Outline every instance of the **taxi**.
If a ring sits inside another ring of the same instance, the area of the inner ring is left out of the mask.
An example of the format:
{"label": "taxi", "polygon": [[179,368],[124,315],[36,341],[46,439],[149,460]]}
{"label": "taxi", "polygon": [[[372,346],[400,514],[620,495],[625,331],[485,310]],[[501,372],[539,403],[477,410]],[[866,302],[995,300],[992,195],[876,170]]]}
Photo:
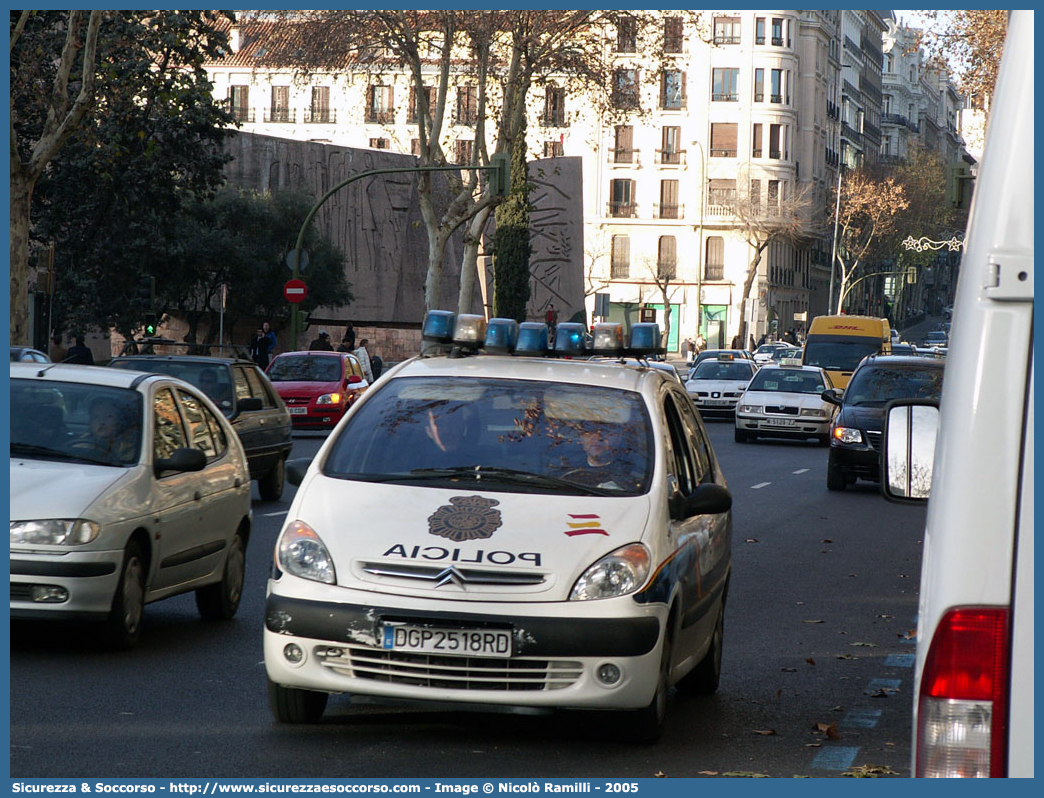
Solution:
{"label": "taxi", "polygon": [[693,368],[685,384],[686,389],[702,416],[724,415],[732,418],[739,398],[758,369],[753,360],[738,358],[730,353],[702,361]]}
{"label": "taxi", "polygon": [[804,439],[815,438],[823,445],[828,445],[830,438],[830,423],[837,409],[822,398],[823,391],[833,388],[829,376],[822,368],[802,365],[799,359],[784,359],[777,365],[765,365],[758,372],[740,398],[736,409],[735,428],[735,441],[742,443],[762,436]]}
{"label": "taxi", "polygon": [[598,323],[590,337],[581,324],[559,323],[552,349],[543,324],[430,311],[422,327],[426,353],[394,367],[350,409],[311,461],[291,461],[288,479],[299,486],[277,541],[268,589],[263,645],[271,712],[278,722],[311,723],[321,719],[331,693],[516,707],[605,709],[625,713],[621,730],[634,741],[652,742],[661,735],[671,686],[701,694],[716,691],[720,674],[726,600],[731,569],[732,498],[702,422],[678,381],[644,361],[660,347],[657,324],[635,324],[626,348],[621,324]]}

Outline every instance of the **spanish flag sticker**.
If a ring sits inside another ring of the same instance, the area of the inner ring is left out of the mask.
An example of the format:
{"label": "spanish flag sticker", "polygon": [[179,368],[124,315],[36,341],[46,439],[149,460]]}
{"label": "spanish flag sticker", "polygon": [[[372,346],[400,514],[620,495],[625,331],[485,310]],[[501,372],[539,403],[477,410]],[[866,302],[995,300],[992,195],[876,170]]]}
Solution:
{"label": "spanish flag sticker", "polygon": [[595,514],[570,514],[569,517],[574,520],[567,522],[568,530],[564,533],[570,537],[579,535],[592,534],[599,534],[608,536],[608,532],[601,528],[600,517]]}

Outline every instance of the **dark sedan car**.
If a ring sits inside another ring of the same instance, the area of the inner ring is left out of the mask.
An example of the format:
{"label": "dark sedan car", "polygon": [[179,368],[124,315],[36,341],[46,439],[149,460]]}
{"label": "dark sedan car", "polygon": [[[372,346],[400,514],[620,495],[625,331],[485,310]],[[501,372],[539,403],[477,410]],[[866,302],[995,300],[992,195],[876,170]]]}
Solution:
{"label": "dark sedan car", "polygon": [[251,478],[258,481],[259,494],[264,501],[276,501],[281,497],[285,480],[285,462],[292,448],[292,422],[287,408],[264,373],[253,361],[237,357],[220,357],[204,355],[158,354],[119,355],[108,362],[111,367],[166,374],[180,378],[201,389],[227,418],[238,435],[246,454]]}
{"label": "dark sedan car", "polygon": [[942,387],[945,359],[924,356],[870,355],[859,364],[843,394],[836,388],[822,392],[822,399],[840,407],[831,426],[827,474],[827,488],[833,491],[843,490],[858,479],[880,481],[880,454],[885,405],[893,399],[908,398],[939,399]]}

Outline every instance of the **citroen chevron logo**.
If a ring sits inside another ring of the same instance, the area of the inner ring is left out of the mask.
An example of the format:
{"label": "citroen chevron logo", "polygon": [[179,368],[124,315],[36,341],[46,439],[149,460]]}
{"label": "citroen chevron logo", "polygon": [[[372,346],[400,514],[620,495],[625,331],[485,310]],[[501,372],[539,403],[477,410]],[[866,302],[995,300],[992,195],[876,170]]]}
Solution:
{"label": "citroen chevron logo", "polygon": [[465,577],[454,567],[443,569],[435,578],[437,581],[435,585],[436,589],[448,584],[452,584],[462,590],[466,590]]}

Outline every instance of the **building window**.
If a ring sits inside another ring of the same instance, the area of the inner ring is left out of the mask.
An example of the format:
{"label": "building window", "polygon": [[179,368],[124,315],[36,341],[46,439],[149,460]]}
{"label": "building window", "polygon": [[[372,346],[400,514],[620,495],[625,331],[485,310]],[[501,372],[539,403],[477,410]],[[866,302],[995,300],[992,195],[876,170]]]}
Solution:
{"label": "building window", "polygon": [[636,215],[636,206],[634,201],[635,193],[635,181],[628,179],[612,179],[610,183],[610,200],[609,215],[615,217],[632,217]]}
{"label": "building window", "polygon": [[783,37],[783,20],[780,18],[772,18],[771,23],[772,46],[783,46],[784,42]]}
{"label": "building window", "polygon": [[714,68],[712,72],[712,101],[738,101],[738,90],[739,68]]}
{"label": "building window", "polygon": [[554,86],[547,86],[545,92],[545,104],[543,120],[544,126],[566,126],[565,103],[565,88]]}
{"label": "building window", "polygon": [[471,164],[472,160],[474,142],[470,140],[463,140],[457,139],[454,144],[455,163],[463,165],[466,164]]}
{"label": "building window", "polygon": [[736,199],[736,179],[726,179],[712,178],[709,182],[708,195],[709,203],[712,205],[725,206],[734,204]]}
{"label": "building window", "polygon": [[249,87],[242,85],[233,85],[229,87],[228,102],[230,112],[238,122],[254,122],[249,107]]}
{"label": "building window", "polygon": [[681,218],[680,207],[678,200],[678,191],[679,181],[675,179],[661,180],[660,187],[660,199],[658,211],[658,218],[665,219],[676,219]]}
{"label": "building window", "polygon": [[629,236],[623,235],[613,235],[611,241],[611,252],[610,275],[610,279],[625,279],[629,277],[629,257],[630,255]]}
{"label": "building window", "polygon": [[765,18],[757,17],[755,24],[755,42],[757,45],[761,45],[765,44]]}
{"label": "building window", "polygon": [[752,157],[759,158],[763,156],[762,141],[762,123],[754,123],[752,129]]}
{"label": "building window", "polygon": [[767,208],[769,213],[774,215],[778,213],[779,209],[779,203],[785,199],[784,195],[785,191],[785,182],[777,180],[768,180]]}
{"label": "building window", "polygon": [[[411,86],[410,89],[407,119],[407,124],[417,124],[419,120],[419,111],[417,99],[416,87]],[[437,98],[437,87],[430,86],[423,89],[427,99],[427,109],[426,113],[430,116],[432,110],[435,106]]]}
{"label": "building window", "polygon": [[680,110],[685,108],[685,72],[680,70],[668,69],[661,72],[660,91],[660,109],[665,110]]}
{"label": "building window", "polygon": [[637,69],[619,68],[615,70],[612,97],[613,106],[618,109],[626,109],[633,110],[639,108],[638,79]]}
{"label": "building window", "polygon": [[741,43],[741,23],[739,17],[716,17],[714,21],[714,45],[735,45]]}
{"label": "building window", "polygon": [[616,51],[620,53],[632,53],[636,52],[637,27],[636,22],[633,18],[627,17],[622,17],[617,22],[617,46]]}
{"label": "building window", "polygon": [[732,158],[737,156],[738,123],[711,123],[710,157],[727,157]]}
{"label": "building window", "polygon": [[633,136],[633,128],[628,125],[620,125],[615,127],[615,135],[613,157],[613,163],[630,163],[634,162]]}
{"label": "building window", "polygon": [[754,102],[764,102],[764,68],[756,68],[754,72]]}
{"label": "building window", "polygon": [[683,49],[683,21],[681,17],[671,16],[664,19],[664,52],[673,54],[682,53]]}
{"label": "building window", "polygon": [[474,126],[477,121],[478,112],[477,101],[477,87],[473,86],[463,86],[457,88],[456,101],[456,124],[470,126]]}
{"label": "building window", "polygon": [[289,86],[272,86],[271,103],[267,122],[284,123],[290,122],[289,103]]}
{"label": "building window", "polygon": [[785,154],[782,148],[783,126],[779,124],[771,124],[769,127],[768,157],[774,159],[785,159]]}
{"label": "building window", "polygon": [[676,247],[676,238],[673,236],[660,236],[658,244],[657,271],[657,279],[666,280],[670,280],[676,278],[676,264],[677,260]]}
{"label": "building window", "polygon": [[390,140],[387,138],[379,137],[377,138],[370,138],[369,143],[370,148],[377,149],[390,149]]}
{"label": "building window", "polygon": [[663,164],[681,165],[684,152],[680,147],[681,137],[681,128],[678,126],[666,126],[662,129],[661,140],[661,148],[659,152],[660,157],[659,162]]}
{"label": "building window", "polygon": [[705,255],[704,280],[720,280],[724,279],[724,238],[720,236],[711,236],[706,239]]}
{"label": "building window", "polygon": [[367,90],[367,101],[365,116],[365,122],[373,124],[390,124],[394,122],[393,86],[370,86]]}
{"label": "building window", "polygon": [[772,103],[782,103],[784,100],[785,84],[785,71],[781,69],[771,69],[771,95],[770,99]]}
{"label": "building window", "polygon": [[312,87],[310,104],[306,114],[306,122],[326,124],[334,122],[334,116],[331,110],[329,102],[329,87],[323,86]]}
{"label": "building window", "polygon": [[564,155],[564,148],[561,140],[546,140],[543,145],[543,157],[547,158],[554,157],[559,157]]}

